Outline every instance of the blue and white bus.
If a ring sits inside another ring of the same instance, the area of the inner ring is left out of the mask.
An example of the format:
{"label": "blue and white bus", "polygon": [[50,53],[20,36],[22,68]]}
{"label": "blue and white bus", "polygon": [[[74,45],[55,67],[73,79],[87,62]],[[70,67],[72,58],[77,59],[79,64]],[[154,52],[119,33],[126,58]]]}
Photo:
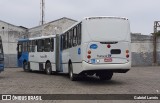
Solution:
{"label": "blue and white bus", "polygon": [[0,72],[4,71],[4,57],[3,48],[1,36],[0,37]]}
{"label": "blue and white bus", "polygon": [[20,55],[23,56],[23,53],[29,55],[26,57],[18,58],[23,61],[20,63],[23,64],[24,70],[33,70],[44,71],[48,74],[51,74],[53,72],[68,73],[71,80],[76,80],[80,75],[86,76],[90,75],[91,76],[96,76],[103,80],[110,80],[114,73],[126,73],[131,67],[131,48],[130,27],[129,22],[127,18],[115,17],[88,17],[70,27],[61,34],[57,35],[37,37],[38,38],[29,38],[27,41],[23,40],[23,47],[29,48],[26,53],[24,49]]}

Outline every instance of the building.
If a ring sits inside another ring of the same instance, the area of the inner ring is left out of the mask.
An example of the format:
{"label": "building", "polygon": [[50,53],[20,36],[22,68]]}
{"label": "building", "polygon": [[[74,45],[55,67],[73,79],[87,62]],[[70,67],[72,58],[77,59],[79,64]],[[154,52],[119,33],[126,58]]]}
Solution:
{"label": "building", "polygon": [[4,52],[5,66],[6,67],[16,67],[17,63],[16,61],[17,55],[17,49],[16,51],[17,43],[17,39],[20,38],[24,38],[24,37],[26,34],[27,28],[20,26],[16,26],[6,22],[0,20],[0,35],[2,38],[3,48]]}
{"label": "building", "polygon": [[64,17],[59,19],[58,19],[50,22],[43,25],[32,28],[31,27],[28,31],[28,37],[36,37],[40,36],[44,35],[42,36],[46,35],[44,36],[49,35],[60,34],[66,29],[71,26],[78,21],[75,21],[75,20]]}

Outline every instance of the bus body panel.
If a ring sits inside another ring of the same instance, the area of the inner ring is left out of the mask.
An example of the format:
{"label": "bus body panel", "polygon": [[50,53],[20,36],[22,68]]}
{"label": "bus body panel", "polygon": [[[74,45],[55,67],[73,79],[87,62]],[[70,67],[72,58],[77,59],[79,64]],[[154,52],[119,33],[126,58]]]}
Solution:
{"label": "bus body panel", "polygon": [[21,56],[18,61],[18,66],[21,67],[23,66],[23,62],[26,61],[28,61],[28,57],[29,53],[28,52],[24,52],[20,54],[22,55]]}
{"label": "bus body panel", "polygon": [[68,73],[68,64],[70,60],[72,63],[73,68],[76,68],[72,71],[78,71],[76,70],[77,66],[75,66],[75,64],[79,64],[83,62],[80,61],[82,61],[81,56],[82,58],[81,54],[82,56],[81,51],[81,46],[77,46],[72,48],[64,50],[63,50],[61,55],[62,57],[62,62],[61,60],[62,64],[61,62],[62,66],[62,69],[64,73]]}
{"label": "bus body panel", "polygon": [[[92,42],[88,43],[88,45],[86,53],[89,51],[92,53],[90,54],[88,54],[89,55],[91,56],[90,60],[87,58],[87,54],[86,55],[84,60],[89,63],[95,63],[102,64],[100,63],[104,64],[103,63],[107,64],[122,63],[126,63],[130,61],[130,58],[126,58],[126,50],[128,50],[129,52],[130,48],[128,42],[123,42],[120,41],[116,42]],[[105,61],[105,59],[106,59],[109,58],[113,61]],[[95,48],[91,46],[93,46],[98,46]],[[108,46],[110,47],[107,47]]]}
{"label": "bus body panel", "polygon": [[[45,70],[45,66],[47,62],[50,62],[52,67],[52,71],[56,71],[56,65],[55,64],[56,62],[55,57],[56,59],[55,50],[52,52],[37,52],[37,49],[35,49],[35,52],[30,52],[29,55],[30,69],[33,70],[37,70],[44,71]],[[54,45],[56,45],[55,42]],[[34,47],[37,48],[37,46]],[[42,65],[42,67],[39,66]]]}
{"label": "bus body panel", "polygon": [[[118,70],[125,69],[130,69],[131,67],[131,46],[130,29],[129,22],[127,19],[115,18],[104,18],[104,20],[93,19],[93,20],[84,19],[81,24],[82,24],[82,39],[81,48],[83,48],[81,51],[81,58],[78,62],[82,62],[79,66],[76,63],[73,72],[76,74],[78,74],[82,72],[82,71],[93,70],[101,70],[120,69]],[[91,45],[95,45],[98,47],[96,48],[91,48]],[[87,57],[89,55],[92,57],[89,60]],[[92,54],[87,54],[90,49],[91,53]],[[108,45],[112,46],[109,48],[106,46]],[[125,56],[129,55],[129,57],[128,58]],[[129,51],[129,53],[126,53],[126,51]],[[77,69],[77,66],[78,67],[80,68]]]}

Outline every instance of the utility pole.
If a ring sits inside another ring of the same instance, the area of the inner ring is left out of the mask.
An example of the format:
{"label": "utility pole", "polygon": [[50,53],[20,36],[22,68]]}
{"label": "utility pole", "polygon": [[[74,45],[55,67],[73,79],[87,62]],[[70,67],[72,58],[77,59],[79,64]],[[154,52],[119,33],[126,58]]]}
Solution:
{"label": "utility pole", "polygon": [[45,22],[45,0],[40,0],[40,11],[41,9],[40,14],[41,19],[40,20],[40,25],[43,25]]}
{"label": "utility pole", "polygon": [[153,65],[157,65],[157,34],[156,34],[158,31],[159,26],[160,28],[160,21],[155,21],[154,23],[154,27],[153,40],[153,47],[154,45],[153,54]]}

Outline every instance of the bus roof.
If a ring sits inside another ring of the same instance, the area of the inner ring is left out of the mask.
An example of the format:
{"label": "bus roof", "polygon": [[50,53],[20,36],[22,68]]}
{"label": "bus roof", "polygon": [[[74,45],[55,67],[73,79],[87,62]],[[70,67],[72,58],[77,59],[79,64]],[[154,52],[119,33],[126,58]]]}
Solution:
{"label": "bus roof", "polygon": [[30,39],[26,38],[21,38],[16,41],[22,41],[20,42],[24,41],[28,41]]}
{"label": "bus roof", "polygon": [[121,17],[115,16],[96,16],[94,17],[87,17],[83,18],[87,20],[88,19],[118,19],[129,20],[125,17]]}
{"label": "bus roof", "polygon": [[45,40],[45,38],[56,37],[56,35],[51,35],[47,36],[43,36],[37,37],[29,38],[29,40],[33,40],[42,39],[44,38]]}

